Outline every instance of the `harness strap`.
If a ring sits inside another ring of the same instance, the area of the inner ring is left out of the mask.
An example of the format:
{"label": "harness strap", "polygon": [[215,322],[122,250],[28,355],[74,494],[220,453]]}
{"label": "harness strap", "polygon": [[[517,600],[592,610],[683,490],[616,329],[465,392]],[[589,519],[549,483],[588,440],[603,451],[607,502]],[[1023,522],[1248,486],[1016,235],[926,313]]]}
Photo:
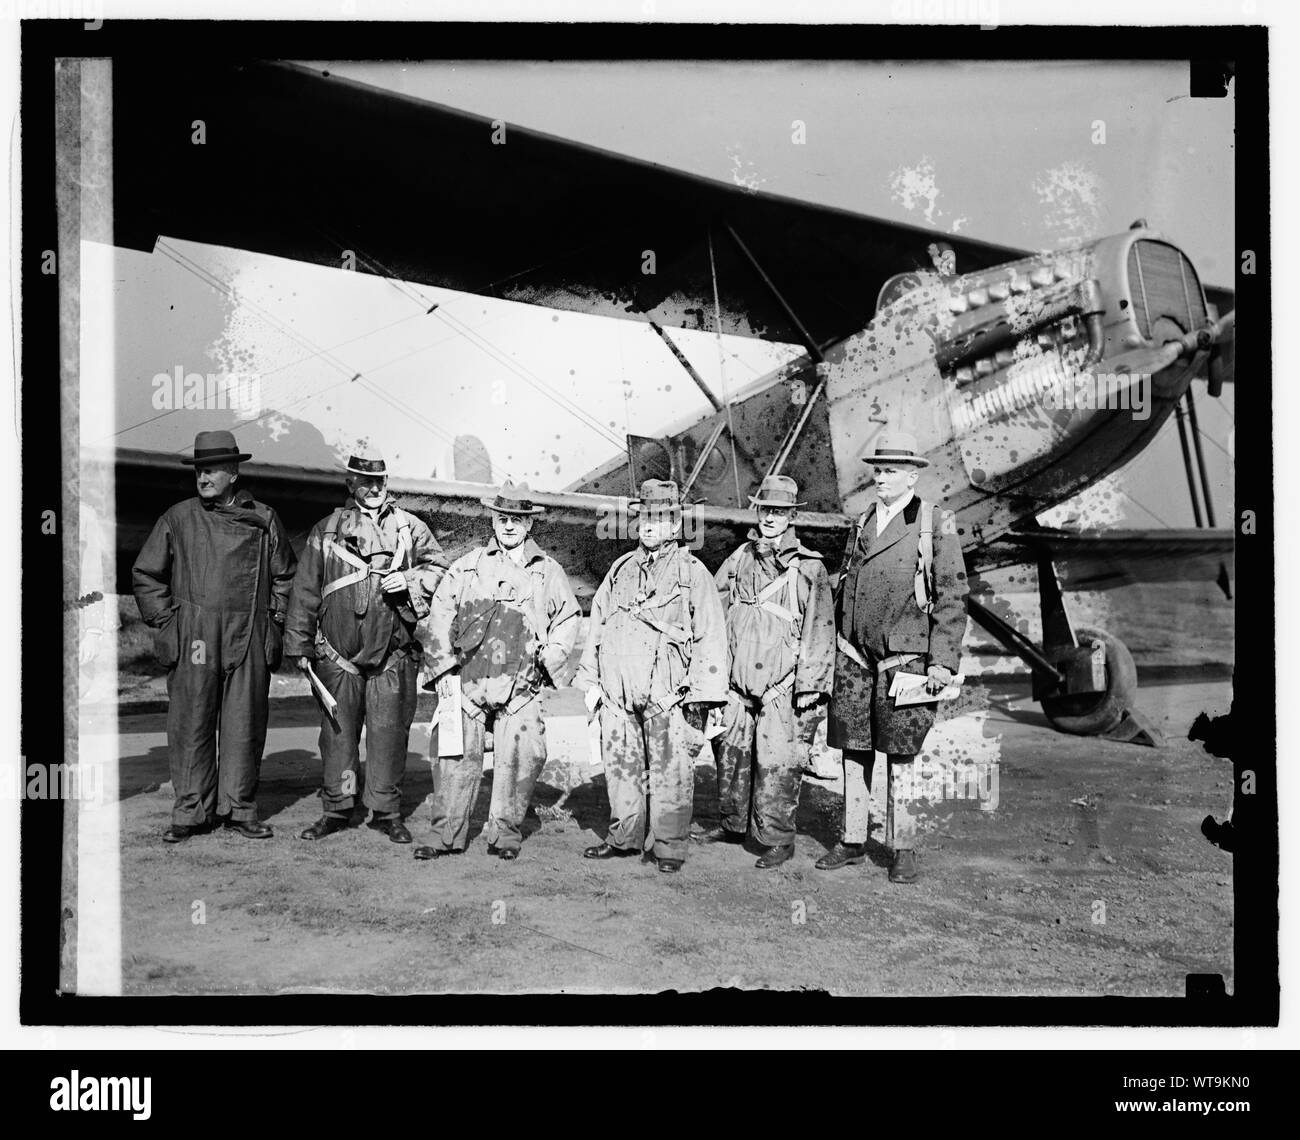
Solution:
{"label": "harness strap", "polygon": [[872,671],[879,674],[896,667],[923,658],[921,653],[901,653],[876,661],[873,665],[841,634],[837,634],[837,648],[862,668],[867,671]]}
{"label": "harness strap", "polygon": [[877,673],[883,673],[888,670],[922,658],[922,654],[916,653],[906,653],[894,655],[878,661],[875,666]]}
{"label": "harness strap", "polygon": [[[354,664],[339,653],[318,630],[316,642],[317,653],[332,662],[345,672],[355,676],[362,676],[361,670]],[[367,675],[373,676],[380,675],[396,666],[405,655],[401,650],[388,654],[387,660],[381,668]]]}
{"label": "harness strap", "polygon": [[925,613],[930,614],[934,608],[933,569],[933,504],[922,499],[920,520],[921,524],[918,548],[918,562],[914,582],[914,592],[917,605]]}
{"label": "harness strap", "polygon": [[328,542],[322,543],[322,548],[341,560],[357,568],[352,572],[329,583],[322,590],[322,600],[336,591],[365,580],[372,571],[367,563],[330,538]]}
{"label": "harness strap", "polygon": [[401,568],[412,547],[412,543],[409,522],[399,516],[398,527],[398,545],[391,564],[386,570],[372,569],[366,561],[354,554],[335,540],[342,510],[337,509],[332,513],[323,537],[322,552],[327,551],[344,562],[354,567],[354,571],[327,584],[322,590],[322,600],[334,592],[363,581],[371,574],[384,574]]}

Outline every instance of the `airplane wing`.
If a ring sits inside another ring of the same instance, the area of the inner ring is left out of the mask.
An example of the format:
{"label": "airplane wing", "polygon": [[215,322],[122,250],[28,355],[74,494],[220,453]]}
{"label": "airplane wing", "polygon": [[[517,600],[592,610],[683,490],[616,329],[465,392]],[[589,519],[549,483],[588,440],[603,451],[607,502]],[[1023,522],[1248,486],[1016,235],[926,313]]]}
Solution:
{"label": "airplane wing", "polygon": [[1092,531],[1037,528],[1012,532],[967,557],[972,570],[982,571],[1035,562],[1041,552],[1052,556],[1063,589],[1097,591],[1140,582],[1214,581],[1231,597],[1230,568],[1234,552],[1234,532],[1230,529],[1193,528]]}
{"label": "airplane wing", "polygon": [[[635,545],[635,532],[627,527],[627,499],[611,495],[564,492],[532,492],[533,501],[546,508],[534,533],[540,545],[564,567],[584,608],[614,559]],[[157,518],[172,504],[194,495],[193,470],[180,464],[176,455],[122,448],[115,455],[116,590],[131,593],[131,566]],[[491,511],[480,502],[496,493],[492,484],[393,477],[388,486],[400,505],[425,520],[451,558],[485,540],[491,532]],[[240,465],[240,483],[277,511],[296,549],[300,550],[312,526],[346,501],[342,472],[252,461]],[[700,504],[692,510],[687,537],[692,550],[713,570],[754,526],[753,511]],[[841,553],[849,520],[841,514],[808,512],[799,514],[800,535],[805,544],[834,559]]]}
{"label": "airplane wing", "polygon": [[[960,271],[1004,263],[1026,252],[718,182],[290,64],[213,65],[193,61],[168,77],[165,98],[151,69],[116,66],[113,74],[114,244],[152,252],[159,237],[179,238],[343,268],[349,251],[358,271],[545,306],[690,328],[713,327],[715,271],[723,331],[791,343],[824,345],[861,329],[874,312],[879,289],[895,273],[933,266],[927,247],[938,239],[952,247]],[[806,340],[753,264],[759,264],[808,333]]]}

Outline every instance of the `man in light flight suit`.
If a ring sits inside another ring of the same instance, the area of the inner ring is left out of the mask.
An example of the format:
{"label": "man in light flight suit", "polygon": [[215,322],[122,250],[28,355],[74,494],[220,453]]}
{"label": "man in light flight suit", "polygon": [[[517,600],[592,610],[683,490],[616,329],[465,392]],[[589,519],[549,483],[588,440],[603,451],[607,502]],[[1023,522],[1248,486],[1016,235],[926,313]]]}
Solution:
{"label": "man in light flight suit", "polygon": [[599,710],[601,745],[612,819],[604,842],[584,849],[584,858],[601,859],[638,855],[648,841],[662,873],[678,873],[686,855],[694,792],[693,757],[703,743],[703,725],[709,708],[725,704],[727,690],[725,622],[715,583],[705,567],[679,541],[684,521],[676,482],[647,480],[632,505],[639,513],[639,547],[615,561],[592,601],[588,642],[574,685],[587,691],[588,709]]}
{"label": "man in light flight suit", "polygon": [[763,851],[755,865],[762,870],[780,866],[794,854],[795,822],[806,745],[800,738],[799,718],[830,697],[835,649],[833,598],[821,555],[801,545],[791,521],[799,503],[797,482],[785,475],[765,477],[753,502],[759,527],[720,567],[715,577],[726,614],[730,662],[728,704],[723,718],[728,730],[714,742],[722,825],[698,837],[707,842],[743,842],[749,827]]}
{"label": "man in light flight suit", "polygon": [[[494,535],[486,544],[454,562],[433,597],[429,626],[433,635],[427,657],[428,688],[449,670],[458,673],[462,690],[463,756],[434,757],[433,845],[414,849],[417,860],[465,851],[470,819],[482,776],[485,733],[493,733],[494,757],[490,815],[485,831],[488,853],[510,861],[520,854],[522,823],[547,756],[541,690],[567,683],[566,662],[576,643],[580,610],[562,567],[529,537],[536,517],[543,509],[532,502],[528,486],[507,483],[494,499],[480,500],[492,510]],[[430,742],[435,754],[438,734]]]}

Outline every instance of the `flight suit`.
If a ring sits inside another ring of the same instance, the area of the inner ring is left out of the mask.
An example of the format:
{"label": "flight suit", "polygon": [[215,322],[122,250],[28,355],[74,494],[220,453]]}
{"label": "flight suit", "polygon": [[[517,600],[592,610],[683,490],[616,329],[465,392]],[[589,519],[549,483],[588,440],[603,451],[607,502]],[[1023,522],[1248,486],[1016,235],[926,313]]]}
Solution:
{"label": "flight suit", "polygon": [[957,673],[966,623],[966,575],[958,537],[950,525],[952,515],[934,506],[933,525],[934,610],[928,614],[917,605],[916,591],[921,501],[913,495],[878,536],[874,505],[860,517],[846,549],[836,598],[837,652],[834,685],[828,718],[827,744],[844,750],[845,792],[844,842],[861,844],[868,838],[868,807],[875,750],[888,754],[886,846],[898,851],[915,847],[916,824],[908,791],[912,764],[935,720],[935,703],[896,708],[887,691],[897,671],[924,674],[929,665],[941,665]]}
{"label": "flight suit", "polygon": [[499,851],[520,848],[522,823],[547,756],[541,696],[542,687],[566,684],[566,663],[576,641],[581,612],[563,569],[528,537],[521,545],[518,563],[498,544],[495,534],[485,545],[454,562],[432,600],[426,688],[448,670],[459,666],[462,695],[463,755],[438,757],[436,732],[430,743],[435,773],[432,811],[433,847],[462,852],[468,843],[469,823],[482,775],[486,731],[493,732],[494,754],[492,793],[485,839]]}
{"label": "flight suit", "polygon": [[702,730],[687,723],[681,705],[697,702],[723,704],[727,693],[726,629],[716,586],[705,567],[679,543],[668,543],[651,553],[642,547],[616,561],[593,598],[587,645],[574,683],[583,690],[598,684],[601,697],[599,716],[602,751],[611,815],[606,844],[624,850],[640,850],[650,841],[656,859],[685,859],[694,793],[693,759],[702,743]]}
{"label": "flight suit", "polygon": [[722,827],[741,836],[751,826],[757,842],[771,848],[794,843],[796,813],[806,746],[793,702],[796,694],[816,693],[829,696],[832,686],[835,638],[832,592],[820,554],[802,546],[792,526],[773,545],[751,530],[748,541],[725,560],[715,577],[726,618],[730,666],[726,729],[714,746]]}
{"label": "flight suit", "polygon": [[[316,674],[338,703],[336,725],[322,712],[319,742],[323,766],[323,800],[326,815],[347,816],[354,807],[359,773],[359,741],[364,724],[367,740],[367,776],[361,801],[379,818],[400,818],[401,782],[405,769],[408,738],[417,703],[417,679],[421,650],[414,627],[429,611],[429,601],[446,568],[446,560],[428,527],[388,498],[375,513],[364,511],[352,503],[312,527],[294,580],[285,632],[285,652],[292,657],[311,657]],[[400,569],[408,585],[405,592],[386,595],[379,585],[383,575]]]}
{"label": "flight suit", "polygon": [[158,521],[132,567],[133,589],[143,621],[157,631],[158,656],[168,670],[167,736],[174,797],[172,824],[195,827],[227,814],[234,821],[257,821],[255,797],[266,733],[270,673],[280,664],[283,622],[296,560],[281,522],[274,511],[240,488],[226,507],[195,496],[171,507]]}

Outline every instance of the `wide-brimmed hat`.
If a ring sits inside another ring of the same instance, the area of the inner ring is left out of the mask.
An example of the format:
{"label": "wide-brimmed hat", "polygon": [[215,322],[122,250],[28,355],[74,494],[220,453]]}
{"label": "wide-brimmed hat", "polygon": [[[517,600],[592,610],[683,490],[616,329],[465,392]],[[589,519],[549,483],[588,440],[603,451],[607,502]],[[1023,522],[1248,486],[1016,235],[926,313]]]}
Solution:
{"label": "wide-brimmed hat", "polygon": [[798,501],[799,490],[797,482],[792,478],[782,475],[772,475],[764,478],[761,483],[757,495],[750,496],[751,505],[756,507],[767,506],[794,508],[804,506],[804,502]]}
{"label": "wide-brimmed hat", "polygon": [[879,466],[898,465],[922,468],[930,466],[930,462],[919,452],[916,437],[912,434],[900,431],[884,432],[877,436],[872,453],[864,457],[864,462]]}
{"label": "wide-brimmed hat", "polygon": [[356,475],[387,476],[386,462],[379,450],[369,446],[359,446],[341,466],[344,471]]}
{"label": "wide-brimmed hat", "polygon": [[669,480],[644,480],[641,485],[639,497],[629,501],[629,509],[635,513],[661,513],[681,509],[680,493],[676,482]]}
{"label": "wide-brimmed hat", "polygon": [[483,498],[479,502],[495,511],[506,514],[517,515],[535,515],[544,513],[544,508],[532,502],[530,489],[526,483],[515,484],[507,481],[493,499]]}
{"label": "wide-brimmed hat", "polygon": [[195,438],[193,456],[180,458],[182,463],[194,466],[203,466],[233,462],[241,462],[251,458],[251,454],[240,452],[233,435],[230,431],[219,430],[198,433]]}

